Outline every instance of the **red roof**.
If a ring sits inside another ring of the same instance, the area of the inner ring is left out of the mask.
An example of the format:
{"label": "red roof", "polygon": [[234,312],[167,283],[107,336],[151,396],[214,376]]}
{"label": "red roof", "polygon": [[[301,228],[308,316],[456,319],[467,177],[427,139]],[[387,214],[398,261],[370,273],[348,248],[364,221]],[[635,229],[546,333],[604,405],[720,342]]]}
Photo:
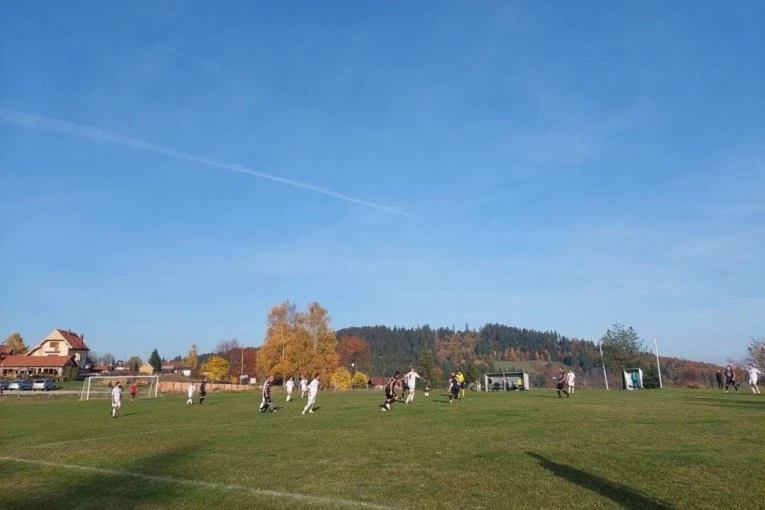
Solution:
{"label": "red roof", "polygon": [[84,335],[79,335],[75,333],[70,330],[57,329],[56,331],[63,336],[72,349],[83,350],[90,350],[84,342]]}
{"label": "red roof", "polygon": [[0,366],[6,368],[22,368],[26,367],[35,368],[59,368],[65,366],[71,361],[73,362],[73,356],[37,356],[15,355],[13,356],[9,356],[0,362]]}

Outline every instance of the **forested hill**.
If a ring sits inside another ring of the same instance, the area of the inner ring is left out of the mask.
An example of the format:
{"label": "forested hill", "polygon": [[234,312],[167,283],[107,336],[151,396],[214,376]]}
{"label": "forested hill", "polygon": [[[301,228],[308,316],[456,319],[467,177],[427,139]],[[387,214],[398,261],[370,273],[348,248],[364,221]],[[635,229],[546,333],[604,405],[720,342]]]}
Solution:
{"label": "forested hill", "polygon": [[386,375],[397,369],[401,370],[413,364],[420,365],[425,355],[431,356],[436,366],[446,372],[458,367],[473,367],[477,373],[491,368],[492,361],[559,361],[588,371],[597,360],[597,348],[594,342],[567,338],[554,331],[540,331],[497,324],[488,324],[476,331],[467,327],[463,330],[445,328],[433,329],[428,326],[412,328],[390,328],[386,326],[370,326],[345,328],[337,331],[338,339],[355,336],[365,339],[370,346],[372,362],[372,374],[379,376]]}

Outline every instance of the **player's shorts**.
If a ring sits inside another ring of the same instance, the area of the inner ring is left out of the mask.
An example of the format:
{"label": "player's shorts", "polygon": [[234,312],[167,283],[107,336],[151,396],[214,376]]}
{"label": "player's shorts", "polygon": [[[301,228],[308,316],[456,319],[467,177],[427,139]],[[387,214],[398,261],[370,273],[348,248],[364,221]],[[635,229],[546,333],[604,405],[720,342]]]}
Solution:
{"label": "player's shorts", "polygon": [[395,393],[391,393],[387,391],[386,390],[385,395],[387,400],[392,400],[396,398],[396,394]]}
{"label": "player's shorts", "polygon": [[564,390],[565,388],[565,384],[563,383],[558,383],[556,387],[559,390]]}
{"label": "player's shorts", "polygon": [[456,396],[458,395],[461,389],[461,387],[457,386],[453,386],[450,391],[452,392],[450,393]]}
{"label": "player's shorts", "polygon": [[118,400],[114,401],[113,399],[112,403],[112,407],[117,408],[121,406],[121,400]]}

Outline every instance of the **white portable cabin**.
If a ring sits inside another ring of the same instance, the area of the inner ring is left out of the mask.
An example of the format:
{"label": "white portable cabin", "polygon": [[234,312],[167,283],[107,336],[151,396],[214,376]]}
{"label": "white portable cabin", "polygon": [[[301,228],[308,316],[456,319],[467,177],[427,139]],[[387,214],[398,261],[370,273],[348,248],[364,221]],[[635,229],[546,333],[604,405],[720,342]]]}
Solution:
{"label": "white portable cabin", "polygon": [[530,389],[529,380],[529,375],[524,372],[500,372],[496,373],[487,373],[484,377],[484,391],[521,391]]}
{"label": "white portable cabin", "polygon": [[625,369],[622,374],[623,380],[623,389],[632,391],[633,390],[638,390],[643,389],[643,374],[641,369],[637,368],[630,369]]}

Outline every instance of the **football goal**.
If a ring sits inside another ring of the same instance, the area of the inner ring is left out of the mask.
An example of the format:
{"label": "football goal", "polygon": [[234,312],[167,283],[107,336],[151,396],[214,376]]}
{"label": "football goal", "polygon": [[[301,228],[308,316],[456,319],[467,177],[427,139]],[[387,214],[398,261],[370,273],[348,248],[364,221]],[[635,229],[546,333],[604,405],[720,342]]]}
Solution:
{"label": "football goal", "polygon": [[159,376],[155,375],[150,376],[142,375],[124,375],[122,376],[90,376],[84,382],[81,390],[80,399],[82,401],[100,398],[111,398],[111,393],[114,386],[117,382],[122,382],[123,399],[129,398],[130,394],[130,387],[135,383],[138,388],[136,398],[157,398],[159,385]]}

